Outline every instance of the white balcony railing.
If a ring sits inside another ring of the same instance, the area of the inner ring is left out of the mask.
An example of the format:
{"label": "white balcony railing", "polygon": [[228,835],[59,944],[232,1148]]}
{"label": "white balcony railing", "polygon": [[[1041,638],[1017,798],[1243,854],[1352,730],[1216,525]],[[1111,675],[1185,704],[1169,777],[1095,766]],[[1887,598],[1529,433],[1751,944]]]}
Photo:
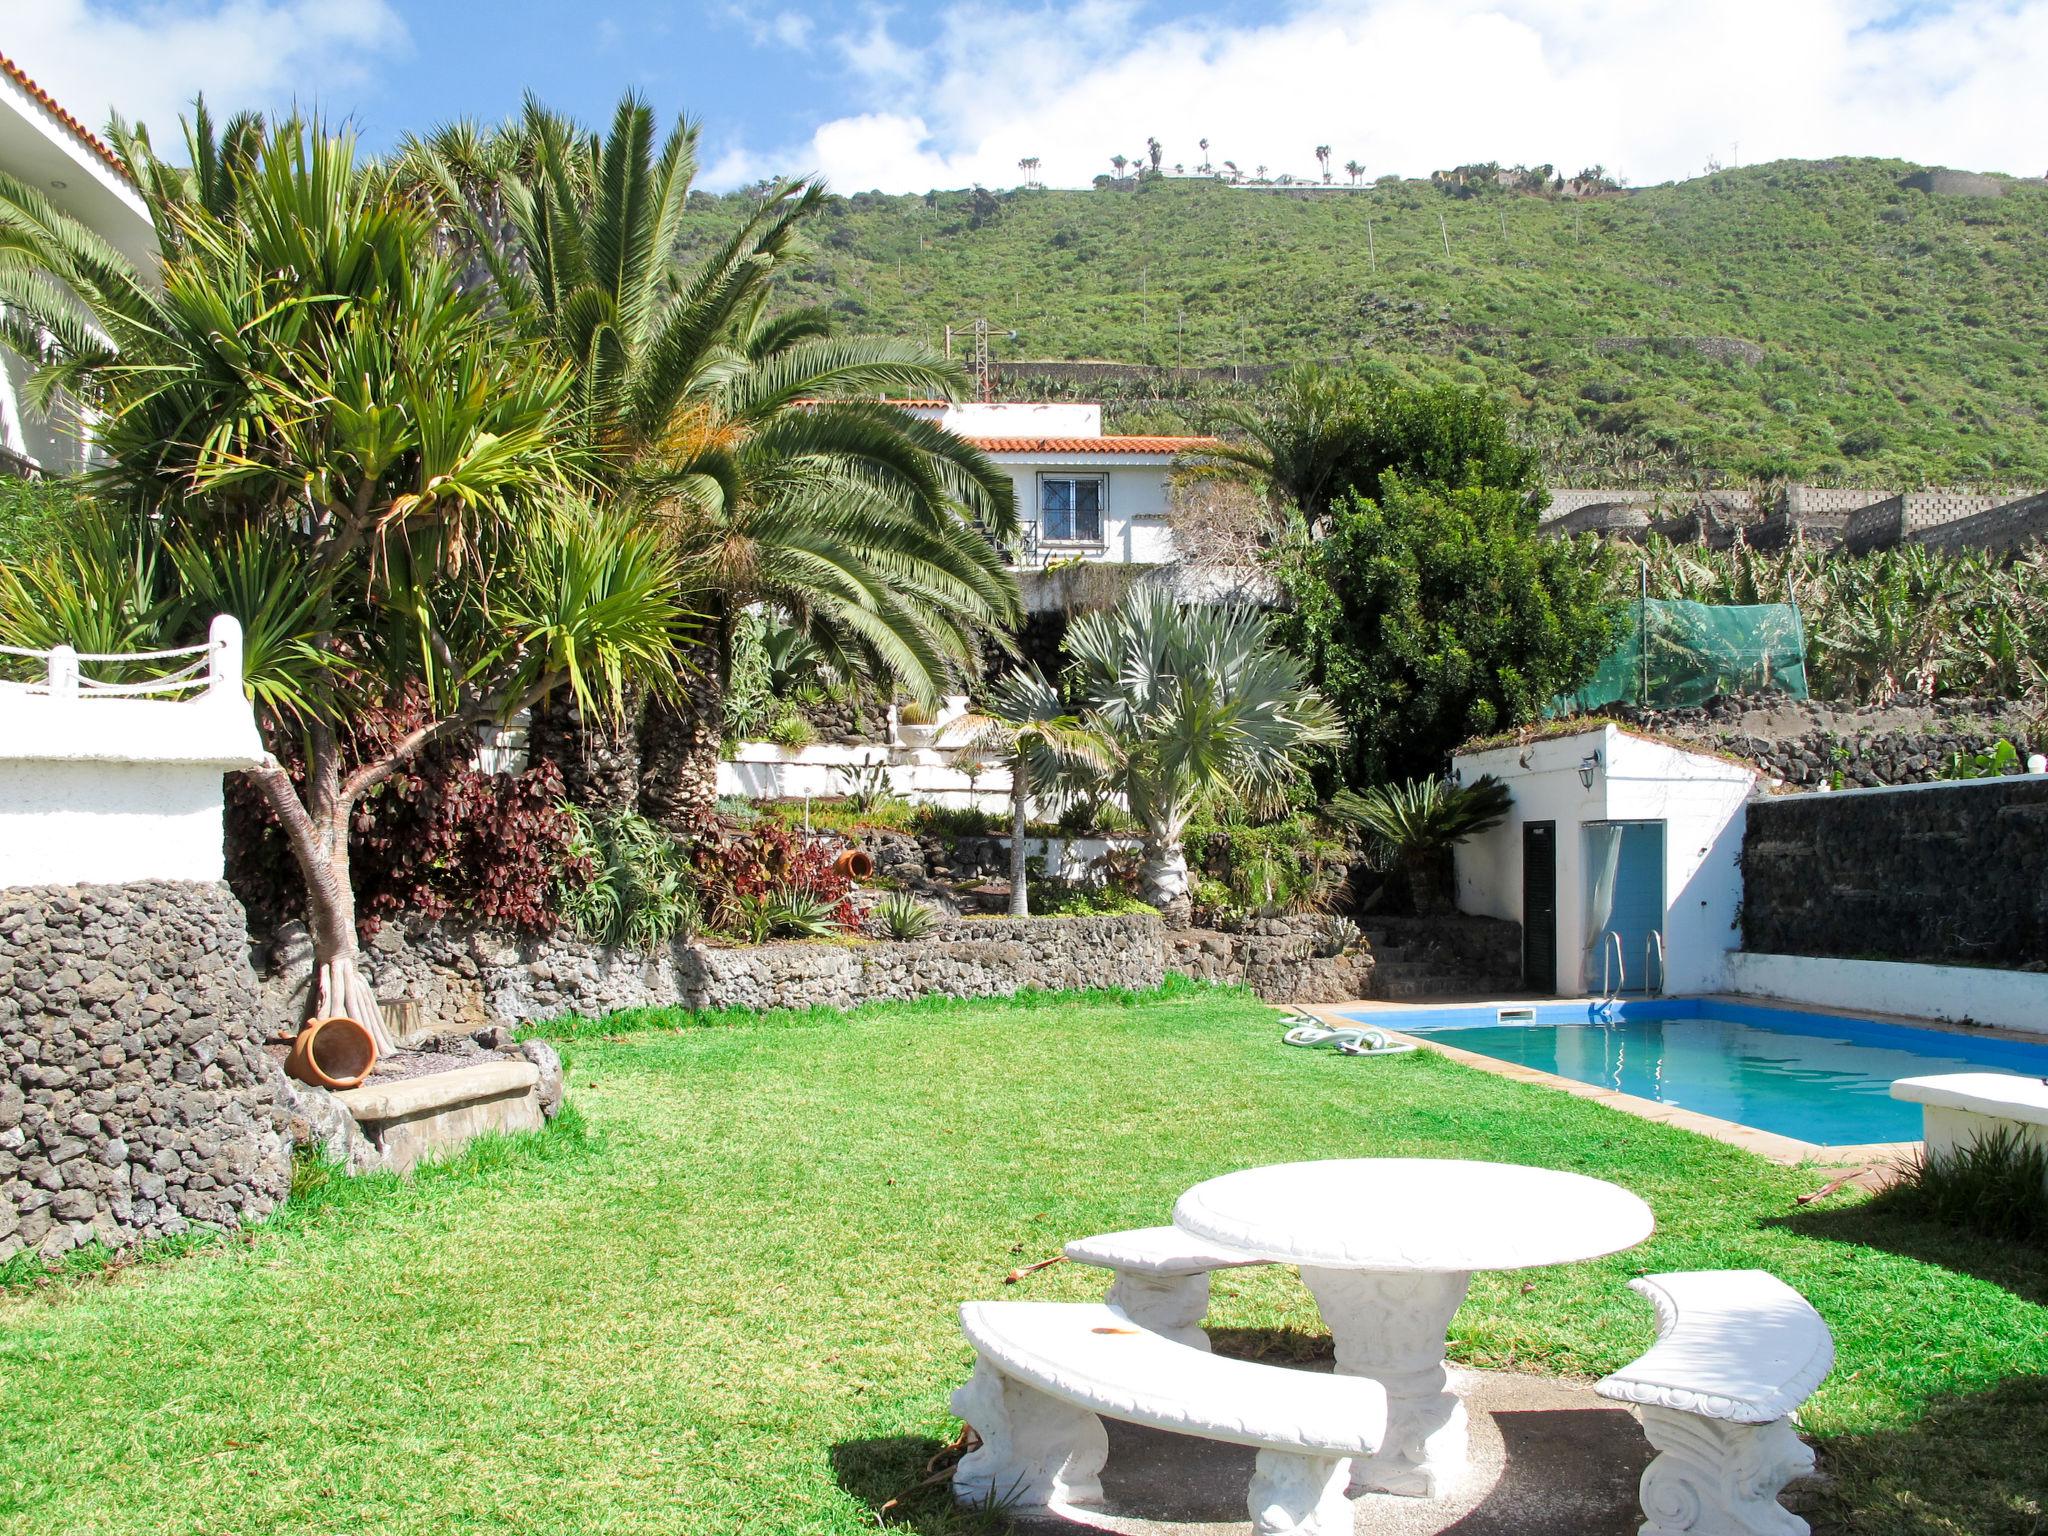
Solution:
{"label": "white balcony railing", "polygon": [[65,644],[44,652],[0,645],[0,666],[17,673],[41,674],[0,680],[0,693],[60,700],[153,699],[172,701],[223,698],[242,701],[243,633],[237,619],[221,614],[210,624],[208,641],[200,645],[134,653],[82,653]]}

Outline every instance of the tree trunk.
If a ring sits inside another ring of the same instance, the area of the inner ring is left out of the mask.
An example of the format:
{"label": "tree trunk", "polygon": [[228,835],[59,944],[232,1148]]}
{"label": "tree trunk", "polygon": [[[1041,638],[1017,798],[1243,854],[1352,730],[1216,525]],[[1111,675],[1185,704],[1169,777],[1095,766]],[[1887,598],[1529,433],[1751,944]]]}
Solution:
{"label": "tree trunk", "polygon": [[1140,876],[1140,898],[1160,911],[1168,928],[1186,928],[1192,923],[1186,857],[1177,831],[1149,826],[1144,833]]}
{"label": "tree trunk", "polygon": [[637,690],[627,692],[619,721],[585,717],[570,688],[559,688],[532,708],[528,742],[532,762],[551,761],[561,774],[567,799],[598,817],[638,808],[641,770],[640,732],[641,698]]}
{"label": "tree trunk", "polygon": [[691,669],[679,677],[676,698],[651,697],[642,716],[639,799],[642,813],[675,836],[687,838],[701,833],[714,818],[717,796],[717,774],[724,735],[729,626],[721,619],[686,650]]}
{"label": "tree trunk", "polygon": [[309,922],[315,947],[315,980],[309,999],[309,1018],[345,1015],[366,1027],[380,1057],[399,1048],[386,1027],[373,986],[362,968],[348,850],[351,801],[341,796],[331,737],[322,732],[309,752],[308,789],[311,805],[302,800],[284,768],[276,763],[257,771],[256,780],[283,827],[305,885]]}
{"label": "tree trunk", "polygon": [[1028,772],[1023,756],[1019,753],[1012,766],[1010,874],[1011,886],[1009,913],[1014,918],[1029,917],[1027,867],[1025,847],[1029,791]]}

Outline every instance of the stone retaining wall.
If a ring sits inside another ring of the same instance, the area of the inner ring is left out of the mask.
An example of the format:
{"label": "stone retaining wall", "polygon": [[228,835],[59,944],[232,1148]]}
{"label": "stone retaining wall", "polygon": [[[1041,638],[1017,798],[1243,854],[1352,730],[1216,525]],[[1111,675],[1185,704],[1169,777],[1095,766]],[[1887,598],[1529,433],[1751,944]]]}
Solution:
{"label": "stone retaining wall", "polygon": [[2048,968],[2048,778],[2021,777],[1869,793],[1767,797],[1749,805],[1743,851],[1742,947],[1748,952],[2030,969]]}
{"label": "stone retaining wall", "polygon": [[[434,923],[384,927],[372,943],[369,959],[380,994],[418,999],[425,1033],[575,1014],[594,1016],[626,1008],[751,1009],[851,1007],[864,1002],[935,995],[962,998],[1007,995],[1021,989],[1152,988],[1165,974],[1164,926],[1152,915],[1101,917],[960,920],[944,923],[919,942],[807,941],[736,947],[678,943],[654,955],[612,950],[564,937],[524,940]],[[307,947],[288,947],[283,965],[263,982],[265,1016],[279,1021],[297,1016],[311,968]]]}
{"label": "stone retaining wall", "polygon": [[1332,1003],[1368,997],[1376,961],[1354,923],[1327,915],[1305,914],[1233,921],[1218,929],[1189,928],[1167,932],[1166,969],[1204,981],[1245,984],[1265,1001],[1293,1003]]}
{"label": "stone retaining wall", "polygon": [[0,1261],[26,1250],[51,1258],[95,1240],[116,1248],[200,1225],[230,1226],[266,1214],[285,1196],[291,1179],[292,1099],[283,1074],[261,1049],[257,993],[242,908],[223,883],[150,882],[120,885],[0,889]]}

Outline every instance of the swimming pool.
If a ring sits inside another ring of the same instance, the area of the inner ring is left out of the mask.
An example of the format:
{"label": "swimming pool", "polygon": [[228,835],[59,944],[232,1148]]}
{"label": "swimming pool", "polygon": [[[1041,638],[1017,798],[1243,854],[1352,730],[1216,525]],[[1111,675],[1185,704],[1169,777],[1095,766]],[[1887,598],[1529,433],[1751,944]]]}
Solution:
{"label": "swimming pool", "polygon": [[2048,1078],[2048,1043],[2018,1042],[1718,998],[1658,998],[1618,1002],[1604,1019],[1599,1004],[1469,1005],[1351,1013],[1349,1017],[1505,1061],[1808,1142],[1831,1146],[1914,1140],[1921,1135],[1921,1106],[1889,1098],[1890,1085],[1897,1078],[1941,1072],[1990,1070]]}

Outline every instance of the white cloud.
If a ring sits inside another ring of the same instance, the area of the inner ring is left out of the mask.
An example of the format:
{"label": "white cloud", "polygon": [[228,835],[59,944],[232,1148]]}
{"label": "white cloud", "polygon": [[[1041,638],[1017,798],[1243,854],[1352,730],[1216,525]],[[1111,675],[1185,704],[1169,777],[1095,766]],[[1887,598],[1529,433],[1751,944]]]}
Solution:
{"label": "white cloud", "polygon": [[2048,150],[2048,0],[1956,0],[1942,7],[1850,0],[1304,0],[1257,24],[1224,24],[1193,15],[1144,25],[1118,0],[1063,0],[1030,9],[969,1],[944,11],[933,35],[910,43],[882,9],[836,43],[855,76],[859,111],[822,123],[808,140],[770,155],[731,153],[716,170],[729,184],[773,171],[823,173],[840,191],[1015,184],[1019,158],[1036,155],[1048,183],[1083,186],[1117,154],[1142,155],[1148,134],[1164,141],[1166,163],[1196,164],[1204,136],[1214,160],[1315,175],[1314,145],[1331,143],[1334,163],[1362,159],[1369,174],[1415,174],[1469,160],[1549,161],[1568,171],[1597,161],[1641,184],[1697,174],[1709,156],[1748,163],[1782,157],[1864,153],[2039,175]]}
{"label": "white cloud", "polygon": [[[407,46],[407,30],[388,0],[214,0],[210,3],[155,3],[121,11],[94,0],[39,0],[10,10],[4,46],[11,57],[80,120],[97,130],[112,111],[150,126],[159,149],[178,144],[177,121],[200,91],[222,113],[252,106],[273,109],[292,105],[346,109],[344,91],[368,81],[374,61]],[[312,98],[298,82],[311,82]]]}

